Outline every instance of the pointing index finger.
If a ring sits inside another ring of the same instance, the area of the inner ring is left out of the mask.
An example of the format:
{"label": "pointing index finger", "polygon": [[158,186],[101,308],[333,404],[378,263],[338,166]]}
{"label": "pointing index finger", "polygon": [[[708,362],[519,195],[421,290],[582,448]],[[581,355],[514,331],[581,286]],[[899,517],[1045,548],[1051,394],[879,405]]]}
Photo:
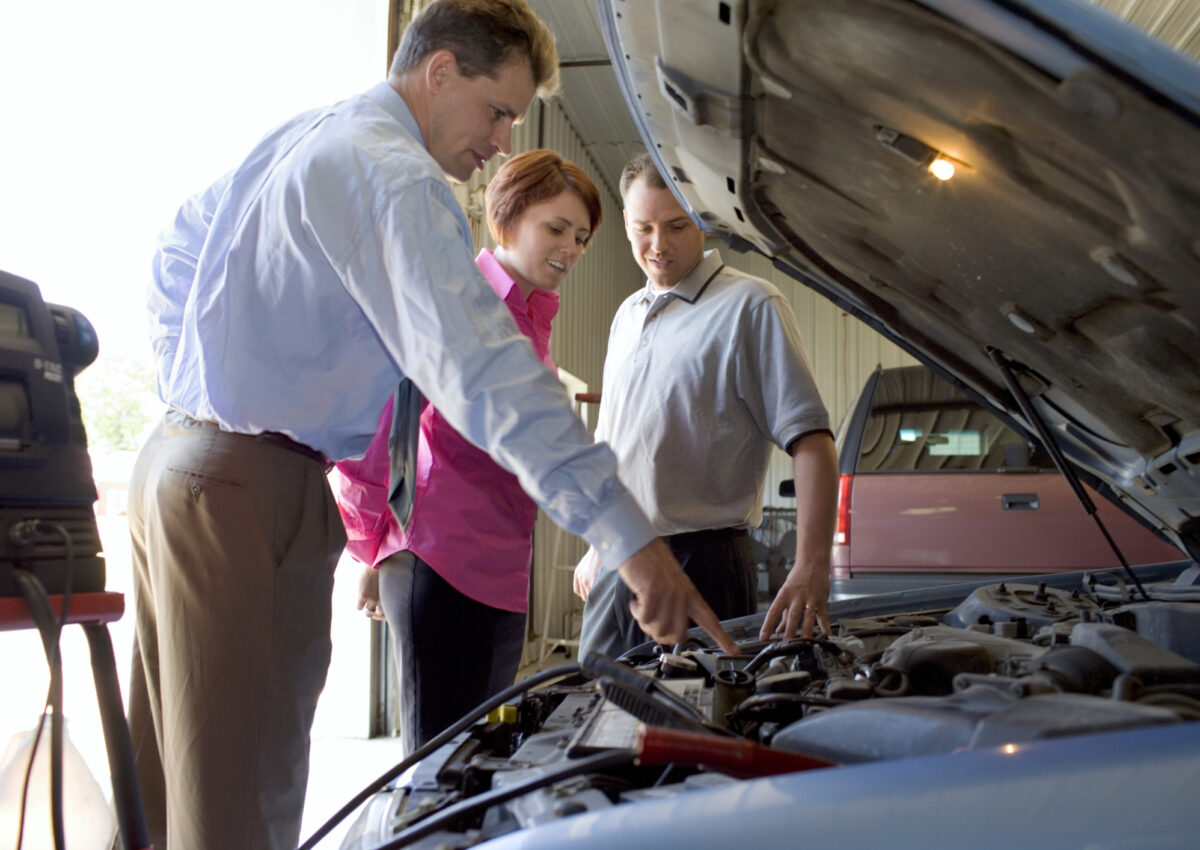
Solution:
{"label": "pointing index finger", "polygon": [[693,591],[693,598],[689,606],[688,611],[690,618],[712,638],[723,651],[730,655],[737,655],[739,651],[738,646],[722,627],[718,618],[707,603],[700,596],[698,592]]}

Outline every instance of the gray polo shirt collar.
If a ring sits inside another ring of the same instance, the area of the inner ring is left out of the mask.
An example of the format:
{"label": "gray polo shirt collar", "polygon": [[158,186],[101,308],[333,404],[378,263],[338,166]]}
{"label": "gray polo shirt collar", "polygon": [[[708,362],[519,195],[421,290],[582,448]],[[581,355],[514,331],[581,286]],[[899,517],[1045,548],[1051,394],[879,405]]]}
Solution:
{"label": "gray polo shirt collar", "polygon": [[664,301],[676,298],[693,304],[697,302],[712,281],[723,268],[724,264],[717,249],[706,251],[700,263],[670,290],[662,291],[654,289],[648,280],[643,290],[641,303],[652,302],[658,298],[665,296]]}

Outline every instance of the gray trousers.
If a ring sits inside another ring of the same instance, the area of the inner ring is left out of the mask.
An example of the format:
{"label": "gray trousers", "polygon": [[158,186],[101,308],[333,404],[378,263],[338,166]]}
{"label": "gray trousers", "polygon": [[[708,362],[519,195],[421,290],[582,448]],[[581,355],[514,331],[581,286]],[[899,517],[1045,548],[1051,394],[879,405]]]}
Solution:
{"label": "gray trousers", "polygon": [[322,464],[312,458],[170,411],[143,447],[131,478],[129,518],[133,549],[136,642],[129,701],[130,724],[151,835],[158,850],[294,850],[298,842],[308,771],[309,732],[331,657],[330,625],[333,572],[346,539]]}
{"label": "gray trousers", "polygon": [[527,614],[490,607],[459,592],[412,552],[402,551],[384,560],[379,567],[380,600],[391,629],[398,675],[402,751],[409,755],[488,698],[514,683],[523,648]]}

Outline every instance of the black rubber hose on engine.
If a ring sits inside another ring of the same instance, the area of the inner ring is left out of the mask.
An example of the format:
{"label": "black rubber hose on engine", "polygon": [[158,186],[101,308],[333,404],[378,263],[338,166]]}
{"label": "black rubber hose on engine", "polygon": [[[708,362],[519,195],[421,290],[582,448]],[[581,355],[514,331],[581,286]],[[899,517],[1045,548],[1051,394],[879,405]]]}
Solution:
{"label": "black rubber hose on engine", "polygon": [[410,767],[441,747],[493,709],[547,681],[580,673],[582,667],[577,663],[566,663],[538,672],[498,693],[481,704],[365,787],[320,827],[300,846],[299,850],[311,850],[339,823],[355,810],[373,794]]}

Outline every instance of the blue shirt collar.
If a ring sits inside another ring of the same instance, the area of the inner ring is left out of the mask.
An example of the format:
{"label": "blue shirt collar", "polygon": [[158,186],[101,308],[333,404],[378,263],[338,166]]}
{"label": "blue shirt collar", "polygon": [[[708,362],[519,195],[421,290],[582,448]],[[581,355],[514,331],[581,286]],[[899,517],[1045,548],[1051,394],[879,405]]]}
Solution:
{"label": "blue shirt collar", "polygon": [[377,104],[405,127],[408,131],[421,145],[427,149],[423,136],[413,114],[402,97],[386,80],[374,86],[365,93],[366,97]]}

